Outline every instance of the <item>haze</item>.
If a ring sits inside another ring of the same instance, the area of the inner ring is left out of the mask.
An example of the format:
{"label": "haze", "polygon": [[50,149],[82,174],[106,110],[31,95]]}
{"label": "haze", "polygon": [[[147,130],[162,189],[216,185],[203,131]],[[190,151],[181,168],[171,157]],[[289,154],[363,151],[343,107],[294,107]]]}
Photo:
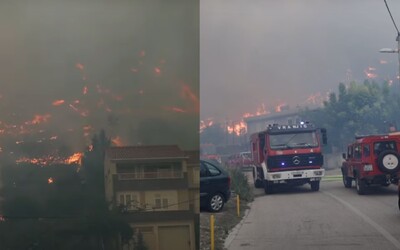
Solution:
{"label": "haze", "polygon": [[[238,119],[246,112],[254,113],[264,103],[267,109],[271,109],[275,106],[284,103],[293,108],[311,104],[306,101],[310,95],[318,95],[324,99],[328,91],[337,91],[337,87],[340,82],[346,83],[352,81],[363,82],[369,73],[378,75],[370,79],[378,81],[395,79],[398,69],[397,54],[379,54],[380,48],[397,48],[396,39],[397,34],[383,1],[369,0],[357,0],[353,1],[337,0],[265,1],[257,0],[253,1],[235,0],[231,1],[217,0],[201,0],[201,23],[200,40],[201,58],[200,62],[201,88],[201,119]],[[397,23],[400,24],[400,2],[388,0],[388,4]]]}

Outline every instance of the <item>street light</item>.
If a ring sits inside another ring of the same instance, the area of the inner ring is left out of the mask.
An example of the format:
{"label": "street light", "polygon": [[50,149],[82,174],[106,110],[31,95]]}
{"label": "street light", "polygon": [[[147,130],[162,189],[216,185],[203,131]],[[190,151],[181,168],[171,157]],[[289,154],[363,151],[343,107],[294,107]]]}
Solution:
{"label": "street light", "polygon": [[388,48],[382,49],[379,51],[382,53],[397,53],[398,55],[399,72],[397,76],[397,78],[399,81],[399,88],[400,86],[400,32],[392,15],[388,5],[386,1],[387,0],[384,0],[385,4],[392,21],[395,28],[397,32],[397,35],[396,40],[398,44],[397,49],[386,49]]}
{"label": "street light", "polygon": [[399,88],[400,86],[400,52],[399,54],[400,46],[400,34],[399,32],[396,38],[397,43],[398,41],[398,45],[397,49],[385,48],[380,49],[379,52],[382,53],[397,53],[398,55],[398,65],[399,69],[398,73],[397,78],[399,81]]}

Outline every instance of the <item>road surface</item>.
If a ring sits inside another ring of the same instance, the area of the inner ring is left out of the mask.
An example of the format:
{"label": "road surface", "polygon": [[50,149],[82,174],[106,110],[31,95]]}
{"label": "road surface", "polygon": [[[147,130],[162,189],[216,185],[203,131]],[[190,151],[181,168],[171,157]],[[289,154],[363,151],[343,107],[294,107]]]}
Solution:
{"label": "road surface", "polygon": [[400,212],[398,208],[397,190],[394,185],[372,189],[368,194],[360,196],[356,192],[355,188],[348,189],[344,187],[340,179],[321,182],[320,192],[312,192],[309,185],[288,189],[269,195],[264,195],[262,189],[257,189],[258,196],[252,204],[247,216],[241,222],[231,233],[225,243],[225,247],[229,250],[250,249],[254,250],[275,249],[336,249],[400,249]]}

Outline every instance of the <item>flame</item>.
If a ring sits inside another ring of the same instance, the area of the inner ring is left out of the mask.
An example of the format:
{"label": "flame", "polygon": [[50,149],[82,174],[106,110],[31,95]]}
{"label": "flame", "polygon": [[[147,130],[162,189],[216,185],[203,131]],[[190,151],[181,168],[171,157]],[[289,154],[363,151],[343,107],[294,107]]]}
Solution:
{"label": "flame", "polygon": [[52,184],[54,181],[52,177],[48,178],[48,184]]}
{"label": "flame", "polygon": [[81,160],[83,156],[83,153],[77,152],[79,153],[75,153],[67,159],[66,158],[65,163],[69,164],[78,163],[79,165],[81,164]]}
{"label": "flame", "polygon": [[55,100],[52,104],[53,106],[57,106],[61,105],[65,103],[65,100]]}
{"label": "flame", "polygon": [[123,146],[122,139],[118,136],[115,137],[111,139],[111,140],[114,145],[119,146]]}
{"label": "flame", "polygon": [[251,113],[247,112],[248,113],[243,114],[243,118],[246,118],[256,116],[265,115],[270,113],[271,112],[267,110],[264,103],[262,103],[260,107],[258,107],[256,112],[255,113]]}
{"label": "flame", "polygon": [[155,67],[154,70],[155,73],[158,77],[161,73],[161,69],[159,67]]}
{"label": "flame", "polygon": [[200,132],[204,132],[202,131],[208,127],[212,127],[210,126],[214,125],[214,121],[210,118],[206,120],[201,120],[200,123]]}
{"label": "flame", "polygon": [[228,133],[231,134],[233,133],[238,136],[245,134],[247,131],[247,127],[246,123],[242,120],[241,121],[235,122],[231,125],[228,125],[227,128],[226,127]]}
{"label": "flame", "polygon": [[47,122],[48,120],[51,116],[50,114],[46,114],[44,115],[35,115],[32,121],[25,122],[26,125],[35,125],[40,123]]}
{"label": "flame", "polygon": [[86,86],[85,85],[82,91],[83,94],[86,95],[88,91],[88,87]]}
{"label": "flame", "polygon": [[364,73],[365,73],[367,78],[370,79],[372,79],[377,77],[379,76],[375,73],[370,71],[375,71],[376,69],[372,67],[368,67],[365,71],[364,69]]}
{"label": "flame", "polygon": [[183,109],[178,107],[164,107],[165,110],[179,113],[185,113],[187,112]]}
{"label": "flame", "polygon": [[283,107],[287,105],[286,103],[281,103],[276,106],[275,107],[275,112],[281,112]]}
{"label": "flame", "polygon": [[198,97],[194,94],[190,87],[186,84],[182,84],[181,93],[181,97],[185,99],[189,99],[192,103],[194,108],[194,110],[196,113],[199,112],[199,108],[200,106]]}
{"label": "flame", "polygon": [[76,63],[75,66],[76,68],[82,71],[84,70],[84,65],[80,63]]}

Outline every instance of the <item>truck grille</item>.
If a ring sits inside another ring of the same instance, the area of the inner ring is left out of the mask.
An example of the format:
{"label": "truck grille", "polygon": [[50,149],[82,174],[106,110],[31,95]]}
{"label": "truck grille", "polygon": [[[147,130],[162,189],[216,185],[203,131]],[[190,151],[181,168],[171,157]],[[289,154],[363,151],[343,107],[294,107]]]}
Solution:
{"label": "truck grille", "polygon": [[267,162],[268,168],[271,169],[277,169],[284,170],[287,168],[293,169],[294,168],[301,168],[313,166],[322,166],[323,164],[323,158],[322,154],[318,153],[313,153],[315,154],[304,154],[284,155],[274,156],[268,157]]}

